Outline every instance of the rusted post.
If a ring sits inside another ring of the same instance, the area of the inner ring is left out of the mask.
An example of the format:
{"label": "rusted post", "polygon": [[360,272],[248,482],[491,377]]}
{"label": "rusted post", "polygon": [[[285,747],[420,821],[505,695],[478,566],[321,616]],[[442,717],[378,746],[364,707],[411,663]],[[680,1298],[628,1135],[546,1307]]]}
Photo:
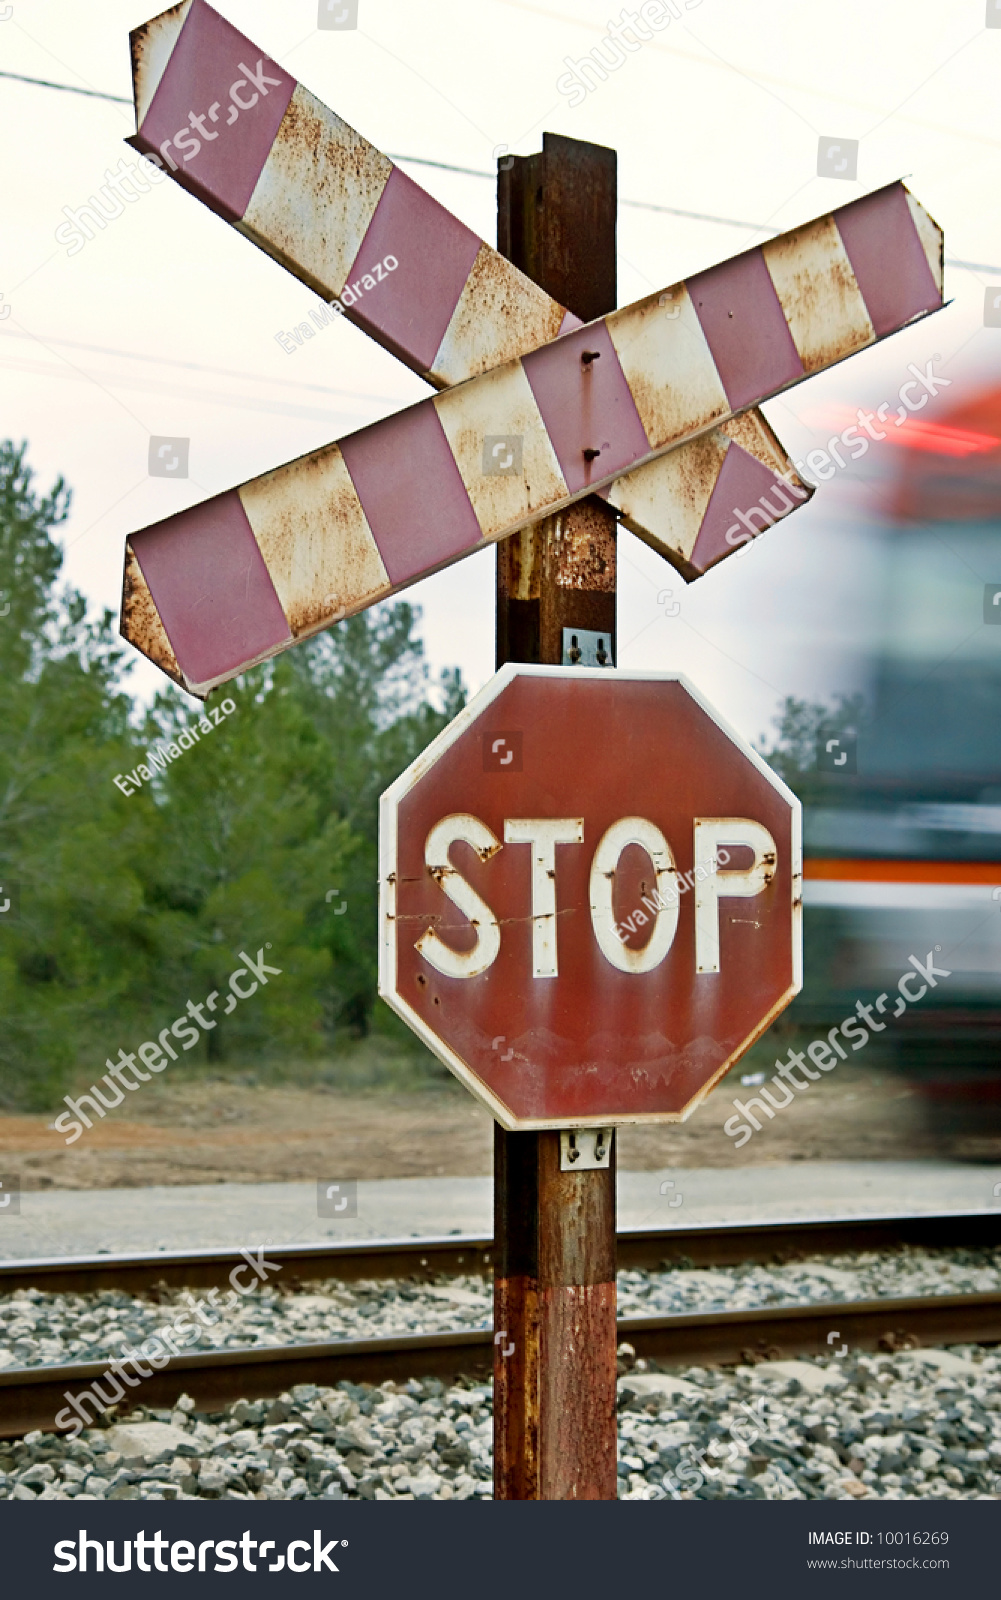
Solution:
{"label": "rusted post", "polygon": [[[615,1147],[608,1169],[561,1172],[559,1133],[509,1133],[495,1127],[495,1317],[494,1458],[495,1496],[500,1499],[612,1499],[616,1498]],[[584,322],[615,309],[616,154],[613,150],[546,133],[542,153],[501,161],[498,179],[498,249]],[[497,665],[512,661],[561,664],[564,628],[599,632],[615,660],[616,524],[604,502],[593,496],[499,544],[497,557]]]}

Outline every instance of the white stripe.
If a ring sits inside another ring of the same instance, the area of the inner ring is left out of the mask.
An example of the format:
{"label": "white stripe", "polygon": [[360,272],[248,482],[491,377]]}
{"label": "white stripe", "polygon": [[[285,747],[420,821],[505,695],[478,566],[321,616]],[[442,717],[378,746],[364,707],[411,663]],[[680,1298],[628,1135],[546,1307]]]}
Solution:
{"label": "white stripe", "polygon": [[[994,909],[998,916],[1001,930],[1001,899],[992,902],[993,888],[988,885],[888,882],[876,882],[852,880],[823,880],[807,879],[804,884],[804,904],[808,907],[869,910],[937,910]],[[998,885],[1001,889],[1001,861],[998,865]]]}

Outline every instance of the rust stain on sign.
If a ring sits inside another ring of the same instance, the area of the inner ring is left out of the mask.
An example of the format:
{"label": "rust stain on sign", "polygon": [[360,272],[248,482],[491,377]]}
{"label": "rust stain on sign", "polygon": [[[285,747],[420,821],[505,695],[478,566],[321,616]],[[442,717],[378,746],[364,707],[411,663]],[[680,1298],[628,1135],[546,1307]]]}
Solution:
{"label": "rust stain on sign", "polygon": [[180,0],[180,2],[131,32],[130,45],[134,95],[138,126],[142,123],[174,49],[181,28],[191,7],[192,0]]}
{"label": "rust stain on sign", "polygon": [[127,541],[121,619],[121,633],[142,653],[182,688],[187,688],[156,607],[131,545]]}
{"label": "rust stain on sign", "polygon": [[391,162],[299,84],[294,91],[277,136],[244,217],[234,226],[327,301],[342,293],[393,167]]}
{"label": "rust stain on sign", "polygon": [[241,500],[294,637],[302,638],[364,608],[391,591],[391,584],[338,446],[333,445],[314,456],[305,456],[243,487]]}
{"label": "rust stain on sign", "polygon": [[482,373],[557,337],[566,315],[565,309],[485,243],[479,250],[428,377],[438,388],[445,388]]}
{"label": "rust stain on sign", "polygon": [[587,499],[546,521],[542,526],[551,529],[556,583],[560,588],[614,593],[616,584],[616,538],[614,521],[610,520],[605,507]]}
{"label": "rust stain on sign", "polygon": [[763,254],[806,373],[816,372],[875,341],[875,332],[860,289],[833,217],[825,216],[763,245]]}

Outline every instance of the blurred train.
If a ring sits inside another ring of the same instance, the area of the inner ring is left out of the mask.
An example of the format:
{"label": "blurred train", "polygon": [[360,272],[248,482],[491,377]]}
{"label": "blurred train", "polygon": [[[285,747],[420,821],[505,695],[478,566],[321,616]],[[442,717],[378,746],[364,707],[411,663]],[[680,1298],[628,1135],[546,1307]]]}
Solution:
{"label": "blurred train", "polygon": [[858,738],[854,774],[848,746],[831,754],[846,769],[823,779],[819,802],[805,808],[806,983],[794,1011],[799,1026],[819,1026],[886,991],[892,994],[912,955],[950,971],[880,1037],[877,1059],[902,1071],[921,1088],[931,1123],[953,1155],[997,1160],[1001,1151],[1001,388],[992,389],[910,432],[891,485],[891,514],[881,534],[880,623],[869,667],[870,718]]}

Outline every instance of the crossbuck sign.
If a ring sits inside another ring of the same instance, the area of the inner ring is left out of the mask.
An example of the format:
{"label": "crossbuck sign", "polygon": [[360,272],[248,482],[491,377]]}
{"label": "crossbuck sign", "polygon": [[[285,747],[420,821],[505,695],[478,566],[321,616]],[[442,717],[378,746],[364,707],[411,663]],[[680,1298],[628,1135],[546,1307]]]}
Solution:
{"label": "crossbuck sign", "polygon": [[294,643],[594,491],[691,582],[811,494],[755,406],[942,306],[942,231],[899,182],[584,326],[483,242],[202,0],[184,0],[132,34],[137,149],[440,391],[417,405],[131,535],[126,552],[122,632],[181,685],[200,695]]}

